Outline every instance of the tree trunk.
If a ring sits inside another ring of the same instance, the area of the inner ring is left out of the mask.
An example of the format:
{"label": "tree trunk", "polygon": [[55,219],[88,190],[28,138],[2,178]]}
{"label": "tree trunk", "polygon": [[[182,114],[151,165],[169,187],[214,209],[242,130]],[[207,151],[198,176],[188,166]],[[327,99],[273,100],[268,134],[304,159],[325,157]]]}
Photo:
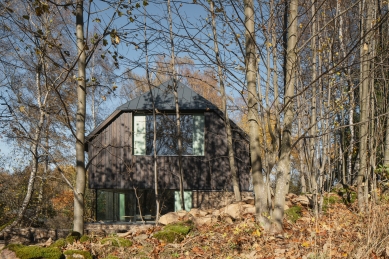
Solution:
{"label": "tree trunk", "polygon": [[[384,165],[389,166],[389,114],[386,115],[386,126],[385,143],[384,160]],[[388,105],[386,109],[387,114],[389,112],[389,105]],[[387,103],[389,104],[389,102]]]}
{"label": "tree trunk", "polygon": [[317,84],[316,80],[317,74],[317,65],[316,36],[316,25],[317,27],[316,12],[315,1],[311,0],[311,14],[312,18],[311,29],[311,34],[313,37],[311,42],[312,60],[312,89],[311,112],[310,122],[311,130],[310,128],[309,153],[309,169],[311,185],[312,189],[310,190],[313,195],[314,207],[314,211],[317,218],[318,215],[318,208],[317,203],[318,187],[317,183],[318,177],[318,171],[315,165],[316,161],[316,141],[317,129],[316,114],[317,116]]}
{"label": "tree trunk", "polygon": [[285,68],[286,72],[285,77],[284,104],[284,125],[282,133],[280,152],[280,156],[277,168],[277,174],[274,209],[273,216],[274,232],[282,232],[282,223],[284,214],[285,196],[289,189],[291,166],[290,156],[291,152],[291,140],[293,116],[293,101],[295,77],[297,55],[296,51],[297,37],[297,18],[298,0],[291,0],[289,3],[288,30],[287,43],[287,49],[285,63],[286,61]]}
{"label": "tree trunk", "polygon": [[218,67],[218,74],[220,85],[220,91],[222,98],[222,109],[224,116],[227,138],[227,145],[230,170],[232,178],[232,183],[236,202],[237,201],[241,201],[241,195],[239,185],[239,179],[237,175],[237,172],[235,164],[234,152],[233,145],[231,127],[227,107],[227,101],[225,89],[224,82],[223,78],[222,65],[219,52],[217,36],[216,30],[216,26],[214,8],[214,2],[210,0],[210,9],[212,20],[212,28],[214,40],[214,49],[217,63]]}
{"label": "tree trunk", "polygon": [[154,164],[153,162],[154,170],[154,190],[156,202],[156,217],[155,222],[158,223],[160,216],[160,202],[159,198],[158,179],[157,157],[156,142],[157,137],[156,134],[156,114],[155,101],[154,96],[152,91],[150,75],[149,71],[148,54],[148,48],[146,19],[146,15],[145,14],[144,27],[145,52],[146,56],[145,55],[146,63],[146,73],[147,81],[151,97],[153,109],[153,156]]}
{"label": "tree trunk", "polygon": [[[367,156],[368,148],[367,144],[368,138],[368,121],[367,123],[369,108],[369,87],[370,83],[369,72],[370,63],[369,58],[369,48],[373,47],[368,45],[369,35],[365,36],[365,25],[366,27],[366,32],[368,29],[368,24],[371,23],[370,3],[361,2],[360,14],[361,16],[361,48],[360,52],[361,56],[361,69],[360,73],[361,77],[360,86],[360,120],[361,124],[359,134],[360,141],[359,148],[359,152],[360,166],[357,179],[358,189],[358,206],[360,211],[364,212],[367,206],[367,198],[364,191],[367,179]],[[363,14],[366,7],[367,17],[365,21],[364,19]]]}
{"label": "tree trunk", "polygon": [[39,109],[39,120],[36,126],[35,132],[33,136],[31,136],[31,146],[30,151],[32,155],[31,171],[27,187],[26,195],[14,221],[6,228],[0,231],[2,234],[6,229],[14,227],[21,223],[24,215],[31,200],[34,190],[34,185],[38,168],[39,157],[38,150],[39,144],[41,141],[41,137],[42,129],[46,118],[45,107],[48,94],[47,91],[43,101],[41,100],[42,96],[41,85],[41,71],[43,66],[41,57],[39,57],[38,65],[37,65],[35,82],[36,86],[36,97]]}
{"label": "tree trunk", "polygon": [[267,200],[266,195],[263,195],[265,188],[262,172],[262,164],[260,150],[259,132],[258,115],[257,117],[258,109],[257,90],[256,85],[257,65],[255,37],[254,8],[253,0],[244,0],[245,25],[246,31],[245,30],[246,50],[245,56],[246,76],[248,95],[248,112],[249,128],[250,148],[252,177],[255,197],[256,220],[264,226],[265,230],[269,228],[268,220],[263,213],[267,207]]}
{"label": "tree trunk", "polygon": [[175,71],[175,58],[173,34],[172,19],[171,9],[170,4],[170,0],[168,0],[168,4],[169,26],[170,35],[171,55],[171,63],[173,86],[173,91],[175,99],[176,124],[178,148],[179,166],[179,181],[181,209],[185,211],[184,190],[183,181],[182,158],[182,139],[180,123],[179,103],[178,96],[177,81]]}
{"label": "tree trunk", "polygon": [[85,127],[86,105],[86,55],[84,49],[85,46],[84,41],[84,37],[83,4],[83,0],[77,0],[76,9],[76,31],[78,55],[78,67],[77,90],[77,103],[76,126],[76,183],[74,191],[74,212],[73,231],[83,234],[84,228],[84,200],[86,180],[85,159],[84,147],[85,141]]}

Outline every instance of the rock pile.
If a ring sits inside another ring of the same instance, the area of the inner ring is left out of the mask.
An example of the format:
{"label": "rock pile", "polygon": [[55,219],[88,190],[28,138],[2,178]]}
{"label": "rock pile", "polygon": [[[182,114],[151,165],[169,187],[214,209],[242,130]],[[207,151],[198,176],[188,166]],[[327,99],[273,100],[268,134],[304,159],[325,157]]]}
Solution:
{"label": "rock pile", "polygon": [[255,214],[254,199],[249,198],[237,203],[233,203],[219,209],[215,209],[203,210],[195,208],[191,209],[189,212],[185,211],[170,212],[160,217],[159,222],[160,224],[165,225],[176,222],[182,220],[191,220],[197,225],[201,225],[214,223],[219,221],[223,221],[231,223],[236,220],[251,216]]}
{"label": "rock pile", "polygon": [[[201,225],[214,223],[219,221],[223,221],[229,223],[233,223],[233,221],[238,220],[249,217],[253,217],[255,214],[254,198],[248,198],[240,202],[233,203],[219,209],[215,209],[203,210],[195,208],[191,209],[189,212],[185,211],[170,212],[160,217],[159,222],[160,224],[165,225],[176,222],[181,221],[189,220],[193,221],[197,225]],[[312,207],[313,203],[312,196],[308,195],[301,195],[299,196],[290,192],[286,197],[285,210],[297,205],[307,207]]]}

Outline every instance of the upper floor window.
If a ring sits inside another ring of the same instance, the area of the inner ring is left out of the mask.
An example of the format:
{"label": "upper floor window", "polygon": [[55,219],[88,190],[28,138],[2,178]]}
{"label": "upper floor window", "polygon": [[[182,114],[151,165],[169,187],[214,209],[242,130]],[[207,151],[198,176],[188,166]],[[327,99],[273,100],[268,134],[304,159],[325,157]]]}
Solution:
{"label": "upper floor window", "polygon": [[[193,155],[204,156],[204,114],[180,114],[180,119],[182,142],[182,155]],[[170,155],[174,156],[179,154],[178,145],[178,136],[176,123],[177,123],[175,114],[158,114],[156,117],[156,149],[157,155]],[[154,125],[153,115],[134,115],[134,155],[153,155],[154,150],[153,149]]]}

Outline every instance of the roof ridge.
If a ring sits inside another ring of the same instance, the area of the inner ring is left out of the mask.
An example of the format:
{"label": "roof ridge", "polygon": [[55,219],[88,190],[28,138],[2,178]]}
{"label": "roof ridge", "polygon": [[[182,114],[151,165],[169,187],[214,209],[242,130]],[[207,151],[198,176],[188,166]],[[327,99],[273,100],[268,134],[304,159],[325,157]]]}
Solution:
{"label": "roof ridge", "polygon": [[[170,79],[157,86],[151,90],[137,97],[118,107],[117,110],[152,110],[151,91],[153,94],[155,106],[158,110],[175,110],[175,103],[173,93],[172,91],[168,91],[171,84],[172,86],[172,79]],[[179,96],[179,102],[180,110],[214,110],[218,109],[217,106],[197,92],[181,82],[182,81],[177,81]]]}

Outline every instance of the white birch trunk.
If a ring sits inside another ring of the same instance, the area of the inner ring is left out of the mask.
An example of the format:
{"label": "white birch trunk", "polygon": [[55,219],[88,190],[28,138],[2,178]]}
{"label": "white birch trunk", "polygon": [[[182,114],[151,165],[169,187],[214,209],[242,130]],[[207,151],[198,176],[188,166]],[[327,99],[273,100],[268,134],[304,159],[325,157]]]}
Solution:
{"label": "white birch trunk", "polygon": [[85,127],[86,105],[86,55],[84,49],[84,39],[83,0],[77,0],[76,7],[76,31],[78,55],[78,69],[77,92],[77,103],[76,126],[76,185],[74,191],[74,210],[73,231],[83,234],[84,230],[84,199],[86,184],[85,155]]}

